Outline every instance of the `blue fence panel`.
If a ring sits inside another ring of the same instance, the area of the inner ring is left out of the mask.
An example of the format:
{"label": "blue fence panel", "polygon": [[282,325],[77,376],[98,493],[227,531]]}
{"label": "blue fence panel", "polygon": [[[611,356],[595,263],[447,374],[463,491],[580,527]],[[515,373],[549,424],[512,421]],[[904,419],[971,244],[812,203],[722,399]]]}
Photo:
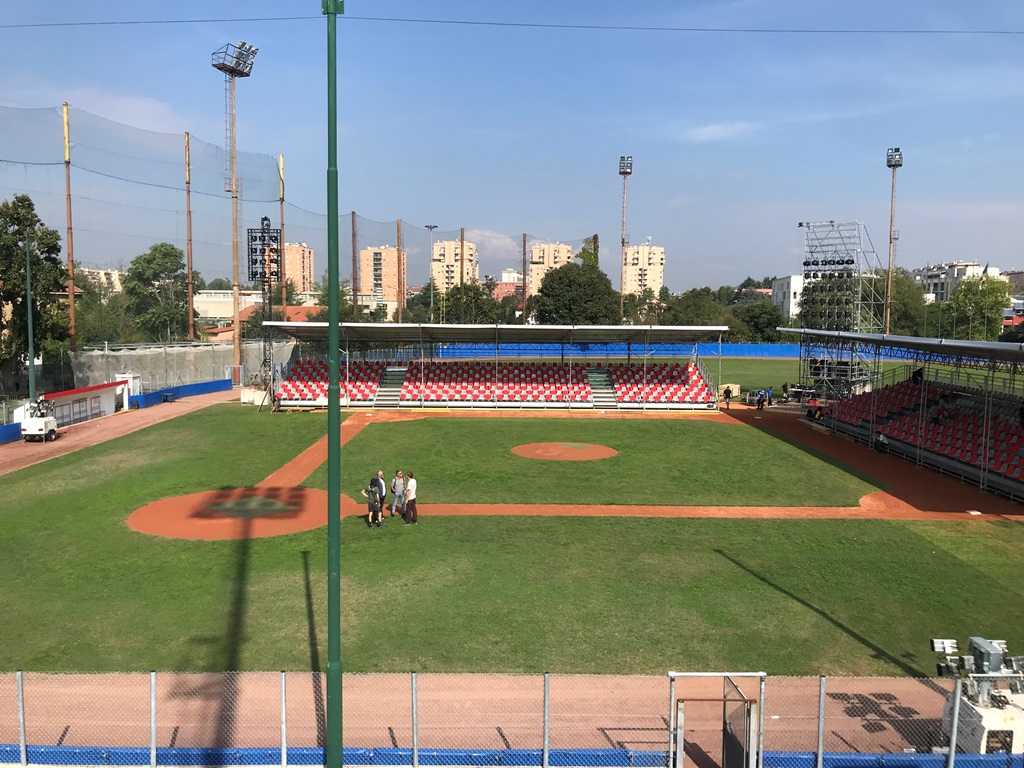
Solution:
{"label": "blue fence panel", "polygon": [[231,379],[224,379],[192,384],[175,386],[137,395],[133,395],[129,397],[130,406],[141,408],[147,408],[170,400],[232,389]]}
{"label": "blue fence panel", "polygon": [[22,439],[21,432],[21,422],[13,424],[0,425],[0,444],[3,444],[17,441]]}
{"label": "blue fence panel", "polygon": [[542,750],[536,749],[507,749],[502,752],[501,760],[502,766],[540,766],[542,763]]}

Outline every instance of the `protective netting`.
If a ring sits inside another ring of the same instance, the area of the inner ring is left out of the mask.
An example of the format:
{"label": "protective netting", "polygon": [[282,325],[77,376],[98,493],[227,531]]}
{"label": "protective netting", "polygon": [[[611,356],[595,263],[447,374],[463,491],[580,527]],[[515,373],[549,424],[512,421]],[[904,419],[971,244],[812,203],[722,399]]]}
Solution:
{"label": "protective netting", "polygon": [[[187,250],[185,134],[159,132],[136,128],[72,107],[69,112],[72,214],[76,265],[109,268],[124,267],[155,243],[167,242]],[[63,109],[59,107],[36,109],[0,107],[0,198],[29,193],[43,221],[66,237]],[[230,277],[232,229],[229,154],[225,148],[189,133],[193,263],[206,279]],[[242,244],[240,281],[246,284],[244,244],[245,229],[258,228],[263,215],[281,225],[282,178],[278,154],[237,151],[236,172],[240,204],[238,229]],[[342,279],[358,285],[362,251],[399,244],[398,220],[382,221],[345,212],[339,216],[339,268]],[[466,279],[502,281],[503,270],[523,270],[523,234],[507,235],[468,226],[464,233],[467,252],[478,257],[477,270],[468,265]],[[404,283],[407,293],[429,282],[434,243],[460,243],[460,228],[427,228],[428,222],[401,221],[401,243],[406,265]],[[320,280],[327,268],[327,217],[285,201],[283,219],[285,242],[308,244],[314,251],[314,280]],[[526,236],[527,273],[535,244],[561,244],[578,254],[585,237],[565,238],[554,232],[550,237]],[[606,251],[604,268],[613,278],[618,274],[616,250]]]}

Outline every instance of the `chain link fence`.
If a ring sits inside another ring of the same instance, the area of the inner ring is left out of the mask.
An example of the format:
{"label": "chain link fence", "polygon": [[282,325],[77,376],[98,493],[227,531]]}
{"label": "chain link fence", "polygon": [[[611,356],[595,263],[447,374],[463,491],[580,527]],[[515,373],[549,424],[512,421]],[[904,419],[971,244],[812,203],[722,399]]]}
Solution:
{"label": "chain link fence", "polygon": [[[413,674],[345,674],[342,721],[346,763],[382,765],[559,765],[725,768],[723,725],[728,712],[720,677],[672,681],[668,676]],[[322,762],[327,733],[325,676],[321,673],[163,673],[53,674],[30,672],[22,675],[23,714],[19,707],[19,680],[15,673],[0,673],[0,763],[20,763],[23,743],[28,764],[279,765],[283,746],[289,763]],[[805,768],[817,752],[871,755],[926,753],[949,745],[941,727],[943,707],[953,685],[945,680],[894,678],[775,678],[766,678],[762,720],[755,716],[751,734],[763,728],[762,747],[768,768]],[[759,696],[757,678],[739,682],[743,696],[754,702]],[[680,700],[685,704],[685,725],[675,720]]]}

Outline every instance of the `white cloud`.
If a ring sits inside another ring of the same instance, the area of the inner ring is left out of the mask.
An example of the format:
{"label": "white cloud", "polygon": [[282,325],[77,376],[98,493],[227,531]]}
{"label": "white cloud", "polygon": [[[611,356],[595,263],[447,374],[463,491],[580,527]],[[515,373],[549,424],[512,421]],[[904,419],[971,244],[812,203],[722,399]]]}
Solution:
{"label": "white cloud", "polygon": [[761,129],[758,124],[745,121],[736,121],[724,123],[716,123],[690,128],[683,135],[684,140],[691,143],[704,143],[735,140],[751,134]]}

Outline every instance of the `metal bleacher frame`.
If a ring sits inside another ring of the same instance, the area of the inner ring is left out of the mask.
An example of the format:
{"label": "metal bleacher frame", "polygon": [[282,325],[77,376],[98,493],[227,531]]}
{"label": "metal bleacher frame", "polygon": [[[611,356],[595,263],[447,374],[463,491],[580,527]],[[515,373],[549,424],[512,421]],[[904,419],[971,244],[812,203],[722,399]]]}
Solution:
{"label": "metal bleacher frame", "polygon": [[[967,396],[981,407],[976,409],[983,422],[981,466],[965,462],[926,449],[922,437],[928,412],[924,386],[917,409],[919,429],[916,443],[888,438],[888,453],[977,485],[980,490],[996,492],[1024,502],[1024,482],[989,470],[988,464],[995,450],[990,444],[989,428],[1000,404],[1024,405],[1024,344],[850,333],[809,329],[783,329],[779,331],[800,333],[801,358],[821,358],[823,349],[848,359],[869,358],[875,362],[873,376],[863,381],[856,394],[879,393],[885,386],[911,378],[918,370],[921,383]],[[868,444],[879,428],[878,411],[873,402],[870,418],[857,425],[844,422],[826,413],[821,422],[833,432],[840,432]],[[882,361],[904,362],[903,366],[884,371]]]}

